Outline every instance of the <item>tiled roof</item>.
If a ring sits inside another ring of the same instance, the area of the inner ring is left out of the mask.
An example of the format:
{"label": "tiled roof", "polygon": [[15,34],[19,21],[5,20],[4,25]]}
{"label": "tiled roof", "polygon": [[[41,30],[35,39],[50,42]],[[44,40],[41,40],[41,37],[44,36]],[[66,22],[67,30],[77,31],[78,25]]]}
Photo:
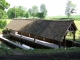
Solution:
{"label": "tiled roof", "polygon": [[69,27],[73,22],[72,20],[68,21],[60,21],[46,20],[13,20],[13,22],[12,20],[10,24],[5,27],[12,30],[21,31],[27,33],[33,34],[37,36],[40,36],[51,39],[61,41],[64,35]]}

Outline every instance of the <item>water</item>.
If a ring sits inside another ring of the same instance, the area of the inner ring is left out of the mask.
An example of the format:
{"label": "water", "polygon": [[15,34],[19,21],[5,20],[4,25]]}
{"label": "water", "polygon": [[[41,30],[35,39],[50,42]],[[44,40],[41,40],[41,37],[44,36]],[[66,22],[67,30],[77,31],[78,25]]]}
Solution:
{"label": "water", "polygon": [[27,48],[25,49],[30,49],[34,50],[34,48],[30,46],[29,46],[26,44],[17,40],[13,38],[8,38],[9,40],[21,46]]}
{"label": "water", "polygon": [[[57,45],[56,46],[53,43],[48,43],[48,42],[40,41],[40,40],[36,39],[35,43],[34,43],[34,39],[33,38],[29,38],[30,37],[22,36],[22,38],[20,38],[21,36],[18,34],[14,36],[14,35],[8,37],[5,37],[9,39],[6,39],[4,38],[4,40],[7,40],[8,42],[7,44],[10,42],[11,44],[9,46],[12,44],[15,45],[14,43],[18,44],[16,46],[19,47],[20,46],[21,49],[23,47],[23,50],[25,47],[26,49],[31,49],[34,50],[34,48],[51,48],[51,47],[53,48],[59,45]],[[12,41],[12,42],[9,41]],[[14,43],[11,43],[14,42]],[[35,47],[33,48],[33,47]]]}
{"label": "water", "polygon": [[[0,48],[13,49],[19,48],[11,44],[9,44],[6,42],[2,40],[0,40]],[[19,42],[14,39],[8,39],[11,41],[15,43],[19,46],[24,47],[22,48],[29,49],[33,50],[35,49],[21,42]]]}

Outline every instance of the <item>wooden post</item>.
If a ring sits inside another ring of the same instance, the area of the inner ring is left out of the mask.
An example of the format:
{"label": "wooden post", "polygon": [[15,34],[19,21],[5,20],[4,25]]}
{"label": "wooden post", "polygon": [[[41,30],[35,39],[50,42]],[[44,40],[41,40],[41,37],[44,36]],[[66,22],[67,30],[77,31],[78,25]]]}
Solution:
{"label": "wooden post", "polygon": [[59,41],[59,50],[61,47],[61,41]]}
{"label": "wooden post", "polygon": [[35,44],[36,36],[34,34],[34,45],[36,48],[36,42]]}
{"label": "wooden post", "polygon": [[22,46],[22,38],[21,40],[22,36],[22,33],[20,33],[21,37],[20,35],[20,43]]}
{"label": "wooden post", "polygon": [[75,41],[75,30],[73,33],[73,41]]}
{"label": "wooden post", "polygon": [[63,40],[64,48],[65,50],[66,48],[66,44],[65,35]]}
{"label": "wooden post", "polygon": [[29,36],[30,38],[30,33]]}
{"label": "wooden post", "polygon": [[72,46],[74,46],[75,38],[75,31],[73,31],[73,41]]}
{"label": "wooden post", "polygon": [[45,41],[45,38],[43,38],[43,41]]}
{"label": "wooden post", "polygon": [[8,30],[8,28],[6,28],[7,30],[7,35],[9,33]]}

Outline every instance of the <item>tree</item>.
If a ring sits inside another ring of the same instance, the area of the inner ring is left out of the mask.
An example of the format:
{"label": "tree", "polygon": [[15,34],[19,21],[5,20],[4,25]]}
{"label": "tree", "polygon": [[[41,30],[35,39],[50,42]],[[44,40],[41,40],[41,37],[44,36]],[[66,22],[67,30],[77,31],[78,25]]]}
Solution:
{"label": "tree", "polygon": [[25,17],[28,18],[29,16],[28,12],[26,12]]}
{"label": "tree", "polygon": [[17,17],[24,17],[26,13],[26,9],[24,7],[20,6],[17,6],[19,7],[15,7],[17,8],[15,9]]}
{"label": "tree", "polygon": [[[17,6],[19,7],[14,7],[9,9],[7,12],[9,18],[15,18],[22,17],[26,17],[27,12],[25,8],[21,6]],[[28,17],[28,16],[27,15],[27,17]]]}
{"label": "tree", "polygon": [[0,20],[0,29],[3,29],[7,24],[6,20],[4,21],[5,20]]}
{"label": "tree", "polygon": [[30,18],[32,15],[33,18],[36,17],[38,12],[39,12],[38,7],[34,5],[33,7],[28,10]]}
{"label": "tree", "polygon": [[71,14],[75,13],[75,9],[76,5],[71,2],[73,1],[69,0],[68,1],[66,5],[65,13],[68,17],[68,19],[71,15]]}
{"label": "tree", "polygon": [[45,18],[47,14],[47,10],[45,4],[41,4],[40,9],[40,13],[44,14],[43,15],[42,19],[43,18]]}
{"label": "tree", "polygon": [[5,10],[6,9],[10,6],[10,4],[4,0],[0,0],[0,18],[7,18],[7,14]]}
{"label": "tree", "polygon": [[5,10],[0,9],[0,18],[7,18],[7,14]]}
{"label": "tree", "polygon": [[31,7],[28,11],[29,15],[30,18],[32,15],[32,10]]}
{"label": "tree", "polygon": [[32,16],[35,17],[36,17],[36,16],[39,11],[37,6],[33,6],[32,9]]}
{"label": "tree", "polygon": [[41,19],[42,18],[44,18],[44,14],[39,12],[37,13],[37,17]]}
{"label": "tree", "polygon": [[0,0],[0,9],[5,10],[3,9],[7,9],[10,5],[9,3],[4,0]]}
{"label": "tree", "polygon": [[15,18],[15,8],[13,7],[14,8],[9,8],[7,12],[8,18],[12,18],[10,19]]}

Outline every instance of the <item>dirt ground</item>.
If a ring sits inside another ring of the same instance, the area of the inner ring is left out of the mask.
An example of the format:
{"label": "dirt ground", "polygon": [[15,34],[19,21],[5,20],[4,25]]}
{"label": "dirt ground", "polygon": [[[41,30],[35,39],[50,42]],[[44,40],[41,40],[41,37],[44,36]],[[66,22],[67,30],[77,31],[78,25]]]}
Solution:
{"label": "dirt ground", "polygon": [[24,54],[10,55],[2,55],[0,56],[0,60],[80,60],[80,52],[70,52],[66,53],[56,53],[42,54],[28,54],[24,55]]}

